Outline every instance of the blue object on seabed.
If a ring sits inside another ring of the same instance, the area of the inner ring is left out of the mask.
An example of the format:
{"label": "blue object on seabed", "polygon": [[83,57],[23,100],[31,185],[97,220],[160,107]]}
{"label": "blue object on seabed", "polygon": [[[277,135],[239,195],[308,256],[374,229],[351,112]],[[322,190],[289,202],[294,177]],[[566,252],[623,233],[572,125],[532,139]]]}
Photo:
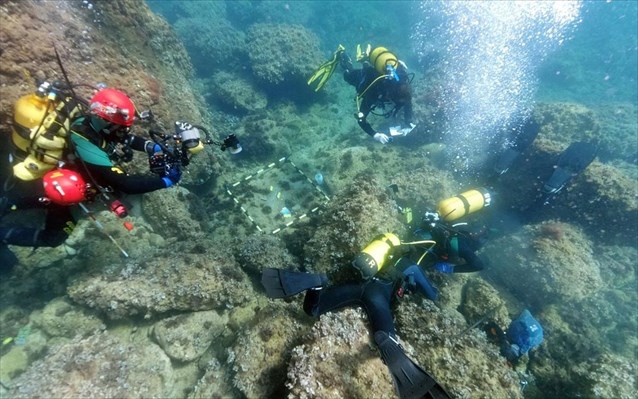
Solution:
{"label": "blue object on seabed", "polygon": [[518,346],[520,355],[523,355],[532,349],[540,345],[543,341],[543,329],[539,322],[535,319],[527,309],[525,309],[516,320],[512,321],[509,326],[507,332],[507,337],[509,342]]}
{"label": "blue object on seabed", "polygon": [[324,181],[324,178],[322,174],[320,173],[316,173],[314,178],[316,183],[320,186],[323,185]]}

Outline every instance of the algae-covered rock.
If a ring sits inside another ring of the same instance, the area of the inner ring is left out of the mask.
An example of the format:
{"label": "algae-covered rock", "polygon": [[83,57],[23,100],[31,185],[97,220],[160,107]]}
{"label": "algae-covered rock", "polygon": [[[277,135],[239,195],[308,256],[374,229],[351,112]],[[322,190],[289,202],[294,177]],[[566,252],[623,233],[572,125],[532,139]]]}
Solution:
{"label": "algae-covered rock", "polygon": [[636,146],[636,138],[638,135],[638,107],[632,104],[615,103],[617,104],[600,104],[595,111],[596,116],[604,133],[599,136],[600,142],[600,146],[599,155],[601,159],[606,160],[621,159],[627,162],[631,163],[635,166],[637,161],[638,153]]}
{"label": "algae-covered rock", "polygon": [[247,273],[254,274],[260,274],[263,268],[270,267],[290,269],[295,269],[295,261],[286,248],[282,239],[278,236],[267,234],[253,234],[245,240],[239,249],[238,261]]}
{"label": "algae-covered rock", "polygon": [[545,138],[562,143],[568,144],[574,141],[592,141],[600,135],[600,125],[593,111],[584,105],[575,103],[540,103],[536,105],[534,112],[534,118],[542,127],[542,134]]}
{"label": "algae-covered rock", "polygon": [[14,381],[9,396],[15,398],[106,397],[133,398],[138,397],[166,397],[170,389],[172,367],[169,359],[158,346],[151,344],[141,346],[127,343],[108,333],[99,333],[83,339],[77,338],[70,342],[59,346],[50,351],[47,356],[31,365],[28,370]]}
{"label": "algae-covered rock", "polygon": [[288,368],[286,387],[289,391],[289,397],[302,398],[397,398],[390,373],[375,348],[367,326],[367,317],[361,309],[350,308],[337,312],[324,314],[304,339],[302,345],[293,348],[292,355]]}
{"label": "algae-covered rock", "polygon": [[201,15],[193,17],[178,19],[173,26],[175,30],[187,49],[198,72],[204,75],[210,74],[220,70],[231,70],[241,67],[240,60],[246,59],[247,48],[245,40],[245,33],[240,30],[234,28],[230,22],[224,18],[222,10],[214,10],[217,15],[205,17]]}
{"label": "algae-covered rock", "polygon": [[[283,390],[286,374],[286,365],[290,358],[290,350],[298,343],[306,328],[295,318],[289,313],[282,312],[280,306],[263,308],[259,316],[259,322],[243,331],[238,332],[237,342],[229,349],[227,362],[233,370],[233,385],[249,398],[261,398],[284,397]],[[301,312],[300,306],[297,311]]]}
{"label": "algae-covered rock", "polygon": [[625,358],[610,354],[605,354],[586,366],[582,373],[582,377],[586,382],[583,384],[581,393],[583,397],[606,398],[629,399],[634,398],[638,395],[637,378],[638,372],[635,361]]}
{"label": "algae-covered rock", "polygon": [[162,320],[155,324],[153,328],[153,336],[160,346],[169,357],[184,362],[188,362],[194,360],[202,355],[208,348],[214,340],[225,328],[228,318],[226,314],[221,316],[215,311],[204,311],[170,317]]}
{"label": "algae-covered rock", "polygon": [[361,175],[354,185],[335,196],[324,212],[321,220],[312,237],[304,247],[307,265],[311,270],[327,273],[339,270],[344,273],[351,268],[350,264],[356,255],[368,242],[372,241],[375,237],[388,232],[393,232],[401,236],[403,232],[403,227],[398,218],[398,212],[394,203],[376,181],[369,181],[365,175]]}
{"label": "algae-covered rock", "polygon": [[164,252],[154,258],[138,263],[130,263],[125,267],[103,274],[85,275],[75,280],[68,290],[69,295],[74,301],[100,311],[110,318],[117,319],[137,315],[149,317],[154,314],[175,310],[184,311],[195,311],[227,308],[237,306],[249,300],[251,295],[251,289],[246,275],[232,258],[221,254],[191,253],[174,256],[174,252]]}
{"label": "algae-covered rock", "polygon": [[232,385],[226,368],[216,359],[211,359],[206,365],[204,374],[198,381],[191,392],[188,395],[187,399],[205,399],[216,398],[237,397],[238,394]]}
{"label": "algae-covered rock", "polygon": [[61,337],[72,338],[77,335],[86,336],[95,331],[106,328],[99,318],[83,309],[74,305],[67,298],[56,298],[47,304],[42,311],[34,312],[31,316],[34,325],[40,328],[50,337]]}
{"label": "algae-covered rock", "polygon": [[414,355],[408,354],[443,385],[454,398],[523,398],[519,379],[515,371],[508,366],[505,359],[500,355],[498,347],[488,342],[484,333],[476,329],[467,330],[463,318],[453,311],[439,309],[431,301],[413,302],[404,301],[395,312],[398,332],[405,342],[409,343],[414,351]]}
{"label": "algae-covered rock", "polygon": [[230,108],[231,112],[242,113],[259,110],[264,108],[269,104],[266,96],[256,88],[253,82],[236,73],[224,71],[221,71],[214,74],[211,80],[210,97],[220,103]]}
{"label": "algae-covered rock", "polygon": [[268,85],[278,85],[288,82],[299,89],[307,89],[306,81],[313,71],[323,61],[319,47],[319,39],[313,32],[300,25],[257,23],[250,27],[246,39],[250,44],[248,53],[253,74],[259,81]]}
{"label": "algae-covered rock", "polygon": [[463,299],[459,310],[466,318],[469,322],[474,323],[482,320],[487,321],[492,320],[501,326],[508,326],[511,321],[507,310],[506,303],[498,291],[488,283],[481,279],[477,278],[468,281],[463,288]]}
{"label": "algae-covered rock", "polygon": [[495,279],[499,280],[518,298],[528,304],[542,306],[563,300],[580,299],[593,294],[602,287],[599,262],[593,257],[592,244],[583,234],[581,230],[567,223],[548,221],[539,225],[525,226],[518,232],[490,242],[484,247],[484,252],[490,261],[491,267],[488,271]]}
{"label": "algae-covered rock", "polygon": [[171,189],[155,191],[144,196],[144,215],[156,231],[161,233],[165,238],[170,237],[176,237],[181,239],[201,237],[207,227],[208,219],[205,208],[200,199],[185,188],[183,187],[176,187]]}

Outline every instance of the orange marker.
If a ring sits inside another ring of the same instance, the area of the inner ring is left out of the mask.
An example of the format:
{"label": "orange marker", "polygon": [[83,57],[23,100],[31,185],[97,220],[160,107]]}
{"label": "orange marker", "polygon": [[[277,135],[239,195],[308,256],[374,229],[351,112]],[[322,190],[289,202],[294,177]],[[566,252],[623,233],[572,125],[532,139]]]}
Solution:
{"label": "orange marker", "polygon": [[124,227],[129,231],[131,231],[134,227],[132,223],[128,221],[125,221],[123,224]]}

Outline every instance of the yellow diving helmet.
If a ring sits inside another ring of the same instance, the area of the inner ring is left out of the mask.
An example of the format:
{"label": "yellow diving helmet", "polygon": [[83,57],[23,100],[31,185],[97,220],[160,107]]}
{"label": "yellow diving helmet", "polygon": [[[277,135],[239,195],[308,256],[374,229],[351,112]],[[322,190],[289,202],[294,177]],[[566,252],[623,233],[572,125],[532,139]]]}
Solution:
{"label": "yellow diving helmet", "polygon": [[375,69],[380,75],[386,75],[389,64],[394,70],[399,66],[398,58],[385,47],[377,47],[369,53],[369,58],[370,62]]}
{"label": "yellow diving helmet", "polygon": [[456,196],[440,201],[437,207],[437,211],[443,220],[450,222],[475,212],[483,208],[491,205],[492,196],[485,188],[479,188],[466,191]]}
{"label": "yellow diving helmet", "polygon": [[370,279],[382,269],[390,257],[391,250],[395,247],[401,245],[399,238],[395,235],[391,233],[386,233],[377,237],[364,248],[355,258],[352,265],[359,271],[364,279]]}

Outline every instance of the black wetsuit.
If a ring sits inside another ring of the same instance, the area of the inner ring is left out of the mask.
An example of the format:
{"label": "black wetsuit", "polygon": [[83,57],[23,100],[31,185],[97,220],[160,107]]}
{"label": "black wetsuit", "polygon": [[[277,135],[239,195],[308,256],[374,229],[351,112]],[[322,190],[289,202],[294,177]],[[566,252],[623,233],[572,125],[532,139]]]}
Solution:
{"label": "black wetsuit", "polygon": [[357,120],[359,125],[368,135],[373,136],[377,133],[367,120],[367,117],[372,110],[376,108],[382,108],[393,103],[394,109],[386,111],[392,113],[387,116],[395,116],[402,107],[404,111],[404,127],[409,127],[412,122],[412,104],[408,73],[401,64],[396,70],[399,80],[387,78],[382,78],[375,81],[379,76],[378,72],[367,63],[362,69],[355,69],[347,68],[344,72],[344,80],[351,85],[355,87],[358,95],[363,95],[360,101],[360,107],[359,112],[363,115],[357,115]]}
{"label": "black wetsuit", "polygon": [[418,290],[431,300],[435,300],[438,294],[437,290],[431,285],[418,265],[405,257],[399,259],[394,266],[387,266],[380,275],[363,282],[354,282],[342,285],[332,286],[318,290],[313,289],[307,290],[304,302],[304,311],[309,315],[317,317],[324,313],[352,306],[362,307],[366,313],[374,332],[383,331],[392,336],[396,336],[392,310],[393,299],[395,299],[400,288],[404,286],[404,281],[409,279],[413,287],[408,287],[413,290]]}
{"label": "black wetsuit", "polygon": [[418,230],[414,233],[417,239],[432,239],[438,243],[428,252],[435,258],[430,260],[430,264],[439,261],[448,262],[454,265],[453,273],[466,273],[479,271],[484,269],[484,263],[476,253],[481,246],[481,242],[476,238],[470,232],[462,230],[457,230],[442,223],[438,223],[433,227],[427,225]]}
{"label": "black wetsuit", "polygon": [[[101,186],[105,187],[109,187],[115,191],[128,194],[140,194],[154,191],[159,189],[166,188],[166,184],[162,178],[155,176],[133,175],[128,175],[124,173],[119,169],[111,166],[103,166],[94,164],[84,158],[83,162],[78,162],[77,168],[80,173],[85,176],[90,173],[90,179],[94,181]],[[110,153],[116,141],[109,141],[105,139],[103,134],[95,131],[92,127],[89,118],[85,118],[73,123],[71,131],[78,134],[87,139],[96,146],[106,153]],[[129,148],[137,151],[147,151],[148,140],[134,135],[128,134],[117,141],[127,144],[125,145]]]}
{"label": "black wetsuit", "polygon": [[[9,160],[9,149],[12,144],[7,140],[2,145],[2,164],[1,179],[3,184],[0,215],[4,217],[5,213],[27,209],[42,208],[46,210],[45,228],[29,227],[13,222],[0,226],[0,261],[6,259],[6,264],[15,263],[15,258],[6,247],[6,244],[21,246],[40,247],[55,247],[61,245],[67,238],[75,223],[69,207],[43,202],[39,199],[45,196],[41,178],[30,182],[22,181],[14,177]],[[163,179],[157,176],[127,175],[114,166],[104,166],[93,164],[86,160],[76,161],[71,165],[66,166],[74,169],[88,181],[103,187],[108,187],[117,193],[139,194],[153,191],[167,187]],[[105,152],[113,145],[103,135],[92,128],[89,117],[80,117],[72,125],[71,134],[77,134],[87,139]],[[128,134],[121,138],[132,150],[147,151],[148,140]]]}

